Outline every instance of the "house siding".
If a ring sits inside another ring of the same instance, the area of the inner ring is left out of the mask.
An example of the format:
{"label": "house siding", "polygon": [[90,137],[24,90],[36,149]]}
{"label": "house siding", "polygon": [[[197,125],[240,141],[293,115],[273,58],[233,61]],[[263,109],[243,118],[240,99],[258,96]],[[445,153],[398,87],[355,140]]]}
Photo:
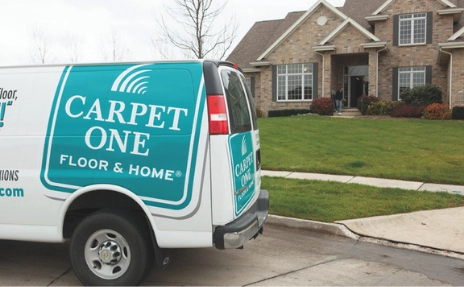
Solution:
{"label": "house siding", "polygon": [[454,52],[453,55],[453,63],[452,90],[451,90],[454,100],[453,106],[464,106],[464,85],[463,87],[464,81],[464,50],[461,49]]}

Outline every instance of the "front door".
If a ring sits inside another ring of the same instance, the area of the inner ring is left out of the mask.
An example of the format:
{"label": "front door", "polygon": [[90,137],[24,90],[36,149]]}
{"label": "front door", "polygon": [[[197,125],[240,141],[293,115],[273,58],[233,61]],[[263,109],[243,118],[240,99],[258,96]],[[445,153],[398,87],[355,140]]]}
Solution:
{"label": "front door", "polygon": [[349,107],[357,107],[357,99],[363,95],[364,95],[364,86],[363,82],[364,76],[351,76],[350,79],[349,99],[348,103]]}

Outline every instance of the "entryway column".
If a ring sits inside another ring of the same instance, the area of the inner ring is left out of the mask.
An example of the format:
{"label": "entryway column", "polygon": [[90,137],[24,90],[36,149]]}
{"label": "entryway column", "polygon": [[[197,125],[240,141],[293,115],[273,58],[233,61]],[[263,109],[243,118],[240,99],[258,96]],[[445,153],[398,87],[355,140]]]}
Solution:
{"label": "entryway column", "polygon": [[368,92],[369,92],[368,96],[378,96],[377,87],[378,89],[378,69],[379,69],[378,65],[379,65],[377,57],[377,50],[370,49],[369,54],[369,72],[368,70],[369,76],[369,83]]}

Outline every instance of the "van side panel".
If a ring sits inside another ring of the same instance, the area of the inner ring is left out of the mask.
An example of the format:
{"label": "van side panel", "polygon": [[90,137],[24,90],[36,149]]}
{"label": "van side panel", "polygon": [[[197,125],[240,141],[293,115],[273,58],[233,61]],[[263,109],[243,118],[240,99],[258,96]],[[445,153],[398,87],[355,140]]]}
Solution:
{"label": "van side panel", "polygon": [[43,194],[45,189],[40,182],[40,166],[50,108],[56,88],[64,67],[39,67],[35,68],[0,68],[0,88],[5,96],[0,97],[0,239],[14,239],[18,237],[22,239],[46,241],[61,241],[61,236],[58,226],[60,222],[58,215],[62,202],[48,199]]}
{"label": "van side panel", "polygon": [[198,159],[201,167],[204,163],[205,147],[198,145],[206,140],[206,131],[201,129],[205,102],[201,63],[181,64],[157,64],[66,67],[56,92],[55,99],[50,115],[44,153],[41,178],[43,183],[47,188],[46,197],[64,199],[69,194],[82,187],[102,183],[123,187],[140,196],[151,209],[153,214],[161,214],[174,217],[186,217],[198,203],[199,195],[199,181],[202,176],[202,170],[196,170]]}
{"label": "van side panel", "polygon": [[[59,66],[0,68],[0,86],[6,97],[0,101],[0,228],[0,238],[11,239],[15,238],[46,241],[62,241],[63,204],[70,195],[81,190],[91,190],[93,186],[120,187],[139,196],[148,207],[161,231],[170,232],[177,230],[202,234],[200,246],[212,246],[212,230],[211,223],[208,133],[205,86],[201,61],[184,62]],[[199,242],[190,241],[187,245],[192,247]],[[18,236],[18,227],[25,236]]]}

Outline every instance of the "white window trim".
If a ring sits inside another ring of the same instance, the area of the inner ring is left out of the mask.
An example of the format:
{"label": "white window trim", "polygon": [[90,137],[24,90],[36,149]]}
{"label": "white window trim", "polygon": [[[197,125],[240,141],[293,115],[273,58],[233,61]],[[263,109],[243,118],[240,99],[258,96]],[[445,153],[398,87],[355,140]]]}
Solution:
{"label": "white window trim", "polygon": [[[405,14],[399,16],[398,21],[399,21],[398,26],[398,45],[401,46],[409,46],[426,45],[427,43],[427,13],[423,12],[419,13]],[[419,20],[417,19],[424,19],[425,30],[424,41],[415,43],[414,40],[414,35],[415,37],[414,30],[415,20]],[[401,23],[403,22],[409,22],[411,23],[411,27],[410,32],[411,30],[411,36],[410,43],[400,43],[402,42],[401,35]],[[411,18],[407,19],[402,19],[403,16],[411,16]],[[417,15],[424,15],[419,17],[414,17]]]}
{"label": "white window trim", "polygon": [[[276,87],[277,85],[277,94],[276,98],[277,102],[309,102],[313,101],[314,97],[314,70],[312,72],[308,73],[302,72],[303,73],[288,73],[288,67],[292,65],[300,65],[302,66],[302,70],[304,71],[304,66],[307,65],[311,65],[313,69],[314,69],[314,67],[313,63],[305,63],[301,64],[288,64],[278,65],[276,72],[277,72]],[[299,76],[297,75],[301,76],[302,86],[302,99],[288,99],[288,77],[291,76]],[[312,79],[312,83],[311,87],[312,93],[310,96],[312,98],[308,99],[304,99],[305,96],[304,91],[305,82],[304,79],[305,76],[310,76]],[[279,96],[279,90],[280,86],[279,81],[279,77],[283,77],[284,76],[285,78],[285,99],[280,99]],[[279,67],[283,67],[281,66],[285,66],[285,74],[279,74]]]}
{"label": "white window trim", "polygon": [[412,89],[414,85],[414,79],[413,75],[415,74],[422,73],[424,76],[424,83],[421,85],[425,85],[427,80],[426,78],[427,76],[427,70],[425,66],[421,66],[417,67],[402,67],[398,68],[398,80],[397,78],[398,84],[398,100],[401,100],[401,83],[400,79],[402,74],[408,74],[410,75],[409,84],[409,88]]}

